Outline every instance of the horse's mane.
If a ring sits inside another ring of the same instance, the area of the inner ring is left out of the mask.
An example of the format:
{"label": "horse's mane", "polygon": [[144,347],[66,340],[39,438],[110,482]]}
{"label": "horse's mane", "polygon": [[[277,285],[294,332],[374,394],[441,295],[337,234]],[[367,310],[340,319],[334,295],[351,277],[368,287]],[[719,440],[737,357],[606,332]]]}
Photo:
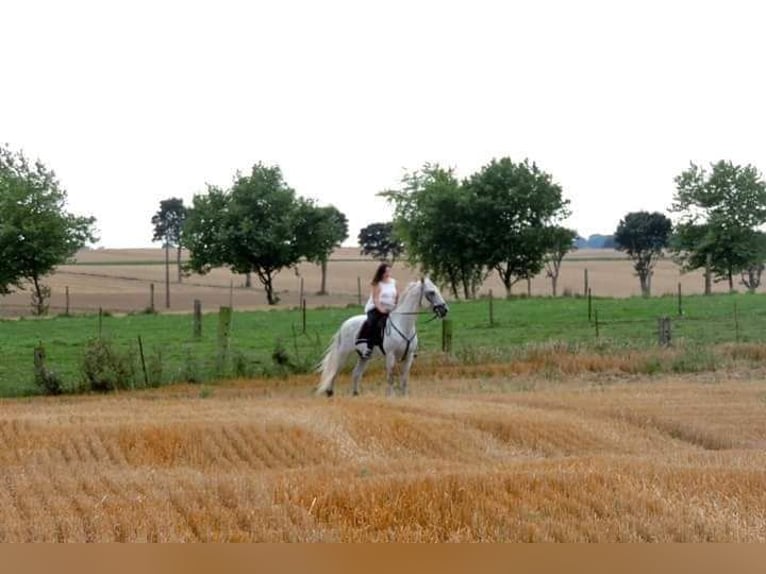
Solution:
{"label": "horse's mane", "polygon": [[402,292],[399,298],[399,302],[397,308],[401,306],[413,289],[420,286],[422,282],[419,280],[409,282]]}

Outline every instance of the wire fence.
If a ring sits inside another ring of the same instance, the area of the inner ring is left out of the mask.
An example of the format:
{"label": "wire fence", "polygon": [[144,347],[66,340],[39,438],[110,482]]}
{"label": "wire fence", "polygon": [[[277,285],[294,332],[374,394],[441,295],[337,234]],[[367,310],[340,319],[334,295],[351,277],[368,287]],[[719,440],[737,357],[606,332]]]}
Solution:
{"label": "wire fence", "polygon": [[[181,314],[152,313],[150,309],[121,316],[103,307],[80,315],[73,309],[46,319],[19,318],[0,322],[0,395],[28,394],[39,391],[41,376],[53,372],[59,377],[63,391],[88,390],[88,384],[130,388],[159,385],[177,381],[200,382],[233,377],[284,376],[312,371],[333,335],[347,317],[361,312],[360,295],[345,305],[311,309],[304,298],[298,307],[271,311],[232,311],[228,305],[213,306],[197,301]],[[447,321],[418,322],[421,353],[465,354],[470,349],[513,349],[553,341],[586,345],[605,345],[611,348],[732,343],[766,343],[766,297],[744,295],[683,298],[679,296],[629,300],[593,297],[496,299],[492,295],[473,302],[452,302]]]}

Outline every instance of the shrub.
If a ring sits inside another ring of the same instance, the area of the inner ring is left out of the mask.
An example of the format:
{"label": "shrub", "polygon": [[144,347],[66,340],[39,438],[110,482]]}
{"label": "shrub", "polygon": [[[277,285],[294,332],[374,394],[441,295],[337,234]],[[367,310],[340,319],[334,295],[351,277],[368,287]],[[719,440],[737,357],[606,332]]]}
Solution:
{"label": "shrub", "polygon": [[109,340],[98,338],[88,341],[82,358],[81,369],[83,390],[102,392],[134,388],[135,368],[134,353],[130,351],[122,352],[115,349]]}
{"label": "shrub", "polygon": [[61,395],[64,391],[63,381],[59,375],[53,371],[49,370],[45,364],[45,350],[41,343],[34,349],[34,381],[44,394],[51,395]]}

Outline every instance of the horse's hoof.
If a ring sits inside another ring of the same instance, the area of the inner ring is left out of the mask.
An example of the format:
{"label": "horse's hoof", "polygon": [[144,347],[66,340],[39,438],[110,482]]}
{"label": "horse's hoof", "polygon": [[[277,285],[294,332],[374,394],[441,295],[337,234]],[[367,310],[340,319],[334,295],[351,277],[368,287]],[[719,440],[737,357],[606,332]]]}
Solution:
{"label": "horse's hoof", "polygon": [[355,390],[353,391],[352,392],[352,396],[358,396],[360,395],[359,391]]}
{"label": "horse's hoof", "polygon": [[334,390],[330,389],[329,389],[325,391],[326,396],[329,398],[329,397],[333,397],[334,393]]}

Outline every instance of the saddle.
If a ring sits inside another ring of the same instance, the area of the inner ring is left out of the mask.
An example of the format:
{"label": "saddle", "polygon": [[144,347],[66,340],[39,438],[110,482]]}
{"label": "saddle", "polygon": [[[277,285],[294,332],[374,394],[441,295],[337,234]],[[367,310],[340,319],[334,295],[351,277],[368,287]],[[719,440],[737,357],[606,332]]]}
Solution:
{"label": "saddle", "polygon": [[380,315],[375,326],[369,324],[371,323],[366,320],[362,325],[357,336],[357,343],[362,342],[362,341],[371,343],[370,348],[373,348],[377,346],[385,353],[383,350],[383,339],[388,317],[387,315]]}

